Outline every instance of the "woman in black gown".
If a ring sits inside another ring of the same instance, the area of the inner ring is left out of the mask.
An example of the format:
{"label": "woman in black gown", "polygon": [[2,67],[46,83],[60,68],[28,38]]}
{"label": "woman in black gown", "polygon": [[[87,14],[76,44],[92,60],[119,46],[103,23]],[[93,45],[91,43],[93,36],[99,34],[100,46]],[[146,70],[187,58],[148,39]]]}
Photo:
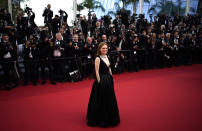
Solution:
{"label": "woman in black gown", "polygon": [[107,56],[108,48],[107,44],[105,42],[101,42],[98,47],[97,52],[97,56],[95,60],[95,67],[96,79],[93,84],[91,93],[88,106],[87,115],[88,125],[91,126],[98,126],[105,127],[118,125],[120,122],[119,113],[115,94],[114,89],[114,83],[110,66],[109,60]]}

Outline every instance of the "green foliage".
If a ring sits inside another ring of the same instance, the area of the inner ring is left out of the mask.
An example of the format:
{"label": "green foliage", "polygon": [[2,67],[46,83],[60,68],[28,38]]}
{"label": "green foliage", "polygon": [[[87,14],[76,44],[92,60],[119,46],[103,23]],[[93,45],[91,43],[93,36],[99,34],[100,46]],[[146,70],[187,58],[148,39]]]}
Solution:
{"label": "green foliage", "polygon": [[81,12],[85,7],[84,8],[83,3],[79,3],[81,4],[77,4],[77,12],[78,10],[80,14],[80,10]]}
{"label": "green foliage", "polygon": [[197,9],[197,13],[201,16],[202,16],[202,1],[200,0],[199,0]]}
{"label": "green foliage", "polygon": [[[187,7],[181,7],[182,3],[182,0],[178,0],[177,3],[177,5],[175,4],[171,1],[166,1],[164,0],[157,3],[157,4],[152,6],[148,11],[148,13],[159,14],[157,13],[164,14],[168,14],[169,16],[173,16],[177,13],[182,16],[185,14],[186,8]],[[194,9],[192,8],[189,9],[192,11],[194,11]],[[157,11],[160,10],[159,12]]]}
{"label": "green foliage", "polygon": [[[8,6],[8,0],[0,0],[0,8],[6,8],[7,10]],[[18,2],[28,2],[30,0],[15,0]]]}
{"label": "green foliage", "polygon": [[9,0],[1,0],[0,4],[0,8],[8,8],[7,5],[8,4],[7,1]]}
{"label": "green foliage", "polygon": [[[134,13],[136,13],[136,5],[137,7],[136,3],[140,1],[138,0],[121,0],[122,4],[123,2],[123,7],[121,8],[126,8],[131,4],[133,4],[133,9],[134,7],[133,12]],[[114,15],[114,17],[117,13],[117,12],[121,10],[120,3],[118,2],[116,2],[115,1],[114,6],[116,10],[115,12],[113,11],[108,11],[108,15]],[[149,0],[144,0],[144,2],[148,3],[151,1]],[[131,14],[131,11],[127,12]]]}
{"label": "green foliage", "polygon": [[117,13],[113,11],[108,11],[107,15],[111,15],[116,16]]}
{"label": "green foliage", "polygon": [[84,0],[82,3],[84,7],[88,9],[89,11],[92,10],[97,9],[101,9],[104,13],[105,11],[105,10],[101,3],[97,1],[93,0]]}

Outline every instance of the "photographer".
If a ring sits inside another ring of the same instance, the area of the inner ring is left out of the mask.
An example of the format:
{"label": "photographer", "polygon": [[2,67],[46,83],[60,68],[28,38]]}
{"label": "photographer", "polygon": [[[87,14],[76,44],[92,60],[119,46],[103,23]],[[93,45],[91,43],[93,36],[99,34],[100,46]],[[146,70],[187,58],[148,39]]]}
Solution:
{"label": "photographer", "polygon": [[86,18],[86,16],[83,16],[81,20],[81,24],[82,32],[85,38],[86,39],[88,31],[88,22]]}
{"label": "photographer", "polygon": [[180,62],[179,64],[180,60],[180,53],[179,55],[180,51],[179,53],[180,44],[180,40],[178,32],[174,32],[174,36],[172,40],[172,43],[171,43],[173,47],[173,56],[174,64],[175,66],[179,66]]}
{"label": "photographer", "polygon": [[119,19],[119,15],[116,15],[116,17],[113,21],[113,23],[115,26],[116,32],[119,32],[116,30],[119,30],[121,22],[120,17]]}
{"label": "photographer", "polygon": [[140,34],[139,43],[139,47],[138,51],[139,63],[140,68],[145,70],[148,66],[148,59],[147,61],[148,56],[147,58],[148,52],[147,48],[148,46],[148,37],[145,30],[143,30],[141,36]]}
{"label": "photographer", "polygon": [[82,54],[84,54],[81,56],[85,56],[84,57],[82,61],[83,64],[84,62],[83,72],[85,76],[86,74],[86,77],[92,77],[93,73],[93,62],[95,58],[94,52],[96,49],[94,43],[92,43],[92,39],[91,37],[87,37],[87,40],[83,48]]}
{"label": "photographer", "polygon": [[54,38],[57,32],[58,34],[59,29],[61,25],[60,19],[58,15],[55,15],[55,16],[52,21],[51,23],[52,27],[52,31]]}
{"label": "photographer", "polygon": [[118,14],[120,15],[121,23],[125,25],[126,27],[127,29],[129,25],[129,18],[128,14],[130,14],[126,11],[128,10],[123,9],[122,8]]}
{"label": "photographer", "polygon": [[98,20],[95,13],[93,13],[92,16],[92,22],[91,33],[91,37],[93,33],[95,31],[96,25],[97,20]]}
{"label": "photographer", "polygon": [[177,25],[179,24],[181,20],[181,15],[180,17],[178,13],[176,13],[176,15],[174,17],[174,24]]}
{"label": "photographer", "polygon": [[165,36],[164,32],[161,32],[158,37],[158,40],[156,45],[157,53],[157,66],[161,68],[163,68],[165,64],[165,60],[168,59],[169,59],[169,57],[165,55],[165,46],[166,48]]}
{"label": "photographer", "polygon": [[52,37],[51,32],[50,34],[50,30],[48,26],[45,26],[45,27],[41,29],[39,33],[40,35],[40,43],[42,40],[43,42],[46,36],[51,37]]}
{"label": "photographer", "polygon": [[67,55],[74,58],[70,60],[72,61],[70,62],[69,63],[70,67],[70,71],[73,71],[79,69],[80,72],[82,72],[81,64],[82,62],[82,56],[81,58],[82,54],[84,45],[83,44],[79,39],[79,38],[78,34],[74,34],[73,37],[72,43],[71,41],[69,44],[68,49],[69,53],[68,54],[70,55]]}
{"label": "photographer", "polygon": [[131,16],[130,23],[131,24],[132,24],[136,25],[137,15],[138,14],[134,14]]}
{"label": "photographer", "polygon": [[199,31],[199,33],[196,41],[198,46],[199,54],[199,63],[202,64],[202,27]]}
{"label": "photographer", "polygon": [[63,39],[65,43],[69,43],[70,42],[72,38],[72,34],[71,34],[69,26],[67,24],[63,23],[61,29],[62,27],[63,33],[64,31],[63,35]]}
{"label": "photographer", "polygon": [[52,50],[53,52],[52,51],[53,58],[53,62],[54,76],[54,80],[64,83],[62,82],[65,82],[65,59],[64,61],[65,55],[64,51],[65,47],[65,44],[63,40],[62,41],[62,37],[61,33],[56,33],[56,38],[53,42]]}
{"label": "photographer", "polygon": [[63,10],[60,9],[59,11],[60,17],[59,18],[62,26],[63,23],[67,23],[68,14]]}
{"label": "photographer", "polygon": [[172,44],[171,34],[170,33],[166,33],[165,44],[166,44],[164,48],[165,50],[165,54],[167,58],[166,61],[167,66],[170,67],[172,67],[170,66],[174,63],[173,59],[174,61],[174,48]]}
{"label": "photographer", "polygon": [[147,21],[144,16],[143,14],[139,14],[139,17],[137,21],[136,27],[138,32],[141,33],[142,30],[146,30],[147,25]]}
{"label": "photographer", "polygon": [[109,28],[110,23],[111,25],[111,20],[112,18],[110,16],[106,15],[103,17],[104,22],[104,26],[106,29],[107,31]]}
{"label": "photographer", "polygon": [[156,65],[157,56],[156,55],[156,50],[157,42],[156,33],[152,33],[149,45],[148,46],[148,67],[154,69]]}
{"label": "photographer", "polygon": [[17,86],[18,82],[17,84],[17,80],[19,76],[19,75],[17,71],[16,65],[15,61],[16,63],[17,55],[16,48],[11,44],[9,40],[9,36],[7,34],[3,34],[2,42],[0,44],[0,61],[4,72],[4,76],[3,74],[5,88],[6,90],[10,90],[11,89],[9,84],[13,84],[12,85],[13,88]]}
{"label": "photographer", "polygon": [[130,43],[130,49],[131,51],[129,63],[129,71],[134,71],[138,72],[139,70],[139,63],[138,54],[138,50],[140,45],[138,40],[138,36],[135,34],[133,37],[131,42]]}
{"label": "photographer", "polygon": [[112,34],[109,44],[110,46],[111,44],[111,51],[116,51],[116,49],[119,45],[119,41],[120,41],[117,37],[115,33],[113,34]]}
{"label": "photographer", "polygon": [[[6,9],[0,9],[0,33],[3,34],[4,34],[4,33],[9,35],[9,37],[11,33],[12,35],[12,33],[15,29],[13,27],[13,23],[12,22],[10,13],[8,13]],[[8,41],[11,41],[11,37],[10,40]]]}
{"label": "photographer", "polygon": [[[112,63],[112,71],[115,73],[120,73],[124,71],[125,65],[126,64],[125,61],[126,60],[128,56],[127,52],[122,52],[122,50],[127,50],[128,44],[125,39],[126,38],[120,35],[118,39],[117,40],[116,42],[116,38],[114,35],[111,42],[109,43],[111,52],[110,51]],[[115,49],[113,52],[112,49]]]}
{"label": "photographer", "polygon": [[98,20],[96,23],[96,27],[94,33],[93,31],[93,36],[99,43],[101,41],[101,37],[104,33],[104,31],[103,27],[102,27],[100,22]]}
{"label": "photographer", "polygon": [[5,9],[0,9],[0,19],[1,23],[5,28],[9,28],[13,26],[13,22],[12,22],[10,13],[7,13],[9,12]]}
{"label": "photographer", "polygon": [[18,12],[17,17],[17,28],[16,26],[17,32],[17,40],[18,44],[21,44],[25,42],[26,30],[26,25],[25,27],[26,23],[26,18],[24,17],[23,16],[22,12]]}
{"label": "photographer", "polygon": [[53,46],[53,42],[50,40],[48,36],[46,36],[44,40],[41,43],[40,41],[39,48],[39,54],[40,62],[41,70],[42,80],[41,84],[45,84],[46,82],[46,75],[45,68],[47,67],[49,71],[49,77],[52,85],[53,83],[53,85],[57,83],[54,80],[53,75],[54,77],[53,70],[53,66],[51,60],[51,54],[52,56],[51,52],[52,54],[51,50],[52,51],[51,47]]}
{"label": "photographer", "polygon": [[26,41],[23,53],[24,55],[24,65],[25,69],[24,80],[24,85],[28,85],[26,84],[30,81],[35,85],[37,85],[38,77],[38,52],[39,54],[38,50],[36,42],[37,44],[37,42],[35,38],[31,35],[30,36],[29,40]]}
{"label": "photographer", "polygon": [[28,39],[32,33],[33,35],[34,31],[34,30],[36,26],[36,25],[34,21],[35,17],[35,13],[33,12],[31,8],[27,7],[26,6],[25,12],[27,13],[26,22],[26,27],[25,25],[26,29],[26,34]]}
{"label": "photographer", "polygon": [[46,26],[48,26],[49,30],[50,33],[51,29],[51,24],[53,15],[53,11],[51,9],[51,5],[49,4],[48,3],[47,8],[46,7],[42,15],[44,18],[45,27]]}

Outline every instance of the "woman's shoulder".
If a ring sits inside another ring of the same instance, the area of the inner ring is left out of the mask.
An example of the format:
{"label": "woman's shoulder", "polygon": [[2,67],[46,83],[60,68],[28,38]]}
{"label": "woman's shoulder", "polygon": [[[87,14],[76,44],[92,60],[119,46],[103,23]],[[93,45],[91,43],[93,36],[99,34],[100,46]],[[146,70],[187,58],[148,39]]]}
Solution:
{"label": "woman's shoulder", "polygon": [[100,57],[98,55],[95,59],[95,61],[100,61]]}
{"label": "woman's shoulder", "polygon": [[100,57],[98,56],[96,56],[95,60],[100,60]]}

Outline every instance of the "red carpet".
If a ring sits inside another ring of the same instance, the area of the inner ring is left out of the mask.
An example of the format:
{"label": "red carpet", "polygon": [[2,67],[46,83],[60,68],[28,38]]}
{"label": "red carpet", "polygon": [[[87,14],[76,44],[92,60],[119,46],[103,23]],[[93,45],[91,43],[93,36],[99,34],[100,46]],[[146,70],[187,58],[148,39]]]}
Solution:
{"label": "red carpet", "polygon": [[193,65],[191,66],[185,66],[168,68],[142,71],[135,73],[125,73],[118,75],[114,75],[115,83],[115,88],[120,114],[121,122],[119,126],[107,128],[105,129],[97,127],[88,127],[86,124],[86,110],[93,80],[87,80],[76,83],[69,83],[61,84],[59,83],[55,86],[49,84],[36,86],[22,86],[7,92],[9,91],[0,90],[0,131],[78,131],[94,131],[98,130],[117,131],[202,131],[202,65]]}

